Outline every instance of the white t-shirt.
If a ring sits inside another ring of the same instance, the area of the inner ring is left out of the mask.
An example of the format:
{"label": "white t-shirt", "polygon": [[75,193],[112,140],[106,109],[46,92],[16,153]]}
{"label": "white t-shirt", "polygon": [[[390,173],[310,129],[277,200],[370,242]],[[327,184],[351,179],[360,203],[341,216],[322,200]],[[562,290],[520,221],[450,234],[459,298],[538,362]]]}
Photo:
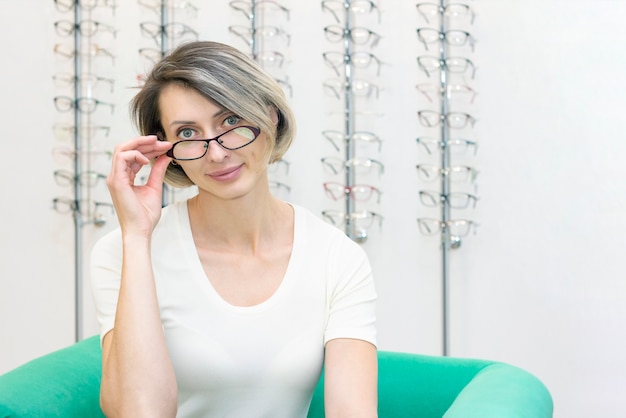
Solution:
{"label": "white t-shirt", "polygon": [[[178,417],[281,418],[306,417],[312,394],[322,369],[325,343],[331,339],[342,338],[360,339],[376,344],[375,312],[376,294],[370,266],[365,252],[340,230],[324,222],[302,207],[294,206],[295,219],[293,249],[285,275],[277,291],[266,302],[250,307],[232,306],[219,296],[204,273],[192,236],[186,202],[178,202],[164,208],[161,219],[153,234],[152,259],[162,323],[178,383]],[[102,337],[113,328],[121,271],[121,234],[118,228],[97,241],[92,253],[92,285]]]}

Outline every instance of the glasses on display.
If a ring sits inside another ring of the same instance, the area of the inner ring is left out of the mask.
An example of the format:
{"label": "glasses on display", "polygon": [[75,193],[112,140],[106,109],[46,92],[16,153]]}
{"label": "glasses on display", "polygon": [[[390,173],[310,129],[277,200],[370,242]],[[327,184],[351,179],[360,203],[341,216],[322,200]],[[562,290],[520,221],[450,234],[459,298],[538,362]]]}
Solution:
{"label": "glasses on display", "polygon": [[324,167],[330,175],[331,174],[336,175],[348,168],[354,169],[358,174],[369,174],[373,171],[377,172],[379,176],[383,174],[384,170],[384,165],[379,161],[373,159],[363,158],[354,158],[347,160],[334,157],[323,157],[321,160]]}
{"label": "glasses on display", "polygon": [[289,175],[290,162],[284,159],[279,159],[281,160],[276,161],[268,166],[268,173],[273,174],[278,174],[282,171],[285,175]]}
{"label": "glasses on display", "polygon": [[57,170],[53,172],[54,178],[57,184],[61,186],[69,186],[73,185],[77,183],[83,186],[87,186],[92,187],[98,184],[100,180],[106,179],[106,175],[93,171],[88,171],[82,172],[77,175],[70,171],[64,170]]}
{"label": "glasses on display", "polygon": [[188,25],[178,22],[171,22],[163,25],[155,22],[141,22],[140,27],[141,33],[153,39],[158,47],[161,45],[161,35],[165,34],[169,38],[183,40],[182,38],[197,40],[199,37],[198,33]]}
{"label": "glasses on display", "polygon": [[85,113],[92,113],[100,106],[109,106],[112,114],[114,111],[114,104],[87,97],[80,97],[76,99],[68,96],[56,96],[53,100],[57,110],[61,112],[68,112],[73,109],[77,109]]}
{"label": "glasses on display", "polygon": [[444,222],[433,218],[418,218],[417,220],[420,232],[426,235],[434,235],[440,233],[445,228],[449,231],[450,235],[458,237],[464,237],[468,235],[473,228],[474,232],[478,224],[470,220],[462,219],[455,219]]}
{"label": "glasses on display", "polygon": [[[211,141],[216,141],[222,148],[229,150],[236,150],[244,147],[252,143],[259,136],[261,131],[259,128],[250,126],[240,126],[231,129],[211,139],[198,139],[182,140],[174,143],[172,147],[165,153],[170,157],[180,161],[200,159],[206,155]],[[161,140],[165,140],[160,134],[159,136]]]}
{"label": "glasses on display", "polygon": [[360,142],[366,144],[376,143],[378,147],[380,152],[382,148],[382,140],[374,133],[366,131],[357,131],[347,135],[343,132],[335,130],[325,130],[321,132],[325,138],[330,142],[337,151],[340,151],[347,141],[348,139]]}
{"label": "glasses on display", "polygon": [[82,150],[79,152],[71,148],[67,147],[56,147],[51,150],[52,155],[56,162],[63,164],[68,164],[74,160],[77,156],[82,158],[103,156],[108,157],[110,160],[112,156],[112,151],[98,150]]}
{"label": "glasses on display", "polygon": [[341,100],[342,96],[340,95],[348,89],[356,96],[368,98],[373,96],[377,98],[379,97],[379,92],[380,88],[376,85],[364,80],[353,80],[348,83],[340,79],[331,79],[323,83],[324,88],[337,98]]}
{"label": "glasses on display", "polygon": [[[264,11],[269,12],[273,10],[283,12],[286,16],[288,21],[290,13],[289,9],[275,1],[271,0],[258,0],[253,3],[257,7],[263,8]],[[241,12],[248,18],[252,20],[255,12],[252,8],[253,6],[251,2],[239,0],[233,0],[229,2],[229,6],[235,10]]]}
{"label": "glasses on display", "polygon": [[424,19],[427,23],[431,23],[431,20],[439,19],[442,16],[455,19],[458,18],[467,18],[469,23],[473,24],[475,17],[475,15],[469,5],[458,3],[449,3],[443,6],[437,3],[424,2],[416,4],[417,11]]}
{"label": "glasses on display", "polygon": [[358,201],[369,201],[372,197],[376,197],[377,203],[380,203],[380,197],[382,193],[379,189],[373,186],[369,185],[358,184],[350,186],[335,182],[324,182],[323,186],[327,196],[336,201],[344,199],[349,196]]}
{"label": "glasses on display", "polygon": [[338,76],[342,75],[340,70],[344,69],[346,65],[350,65],[355,68],[364,69],[374,66],[376,70],[376,75],[380,75],[381,61],[372,53],[362,51],[358,52],[353,52],[349,54],[345,54],[342,52],[331,51],[322,53],[325,62],[331,67]]}
{"label": "glasses on display", "polygon": [[431,83],[420,83],[416,85],[416,89],[423,94],[426,99],[430,102],[433,102],[435,98],[439,98],[443,93],[450,99],[455,99],[464,98],[468,102],[472,104],[477,94],[476,91],[470,86],[462,84],[447,84],[445,88],[439,86]]}
{"label": "glasses on display", "polygon": [[[288,46],[289,46],[291,40],[291,36],[284,30],[276,26],[270,26],[261,26],[255,29],[255,34],[260,36],[267,40],[268,39],[274,39],[280,37],[284,38]],[[239,37],[243,40],[249,45],[252,41],[252,28],[247,26],[239,25],[232,25],[227,29],[232,33]]]}
{"label": "glasses on display", "polygon": [[465,139],[461,139],[455,138],[447,140],[443,145],[442,141],[429,137],[417,137],[416,141],[426,152],[427,154],[432,155],[436,149],[437,150],[441,151],[443,146],[448,147],[453,155],[458,155],[467,154],[470,149],[473,150],[473,154],[476,155],[478,146],[477,142]]}
{"label": "glasses on display", "polygon": [[58,11],[63,13],[67,12],[72,11],[77,3],[83,11],[91,11],[98,7],[104,7],[111,8],[113,12],[117,6],[114,0],[54,0],[55,6]]}
{"label": "glasses on display", "polygon": [[449,127],[455,129],[462,129],[469,125],[474,126],[476,120],[470,114],[459,112],[451,112],[444,114],[435,111],[427,110],[417,111],[418,119],[423,126],[428,127],[435,127],[444,122]]}
{"label": "glasses on display", "polygon": [[274,191],[276,193],[284,192],[286,193],[290,193],[291,191],[291,187],[285,183],[273,180],[270,180],[269,183],[270,190]]}
{"label": "glasses on display", "polygon": [[378,20],[380,23],[381,12],[377,5],[372,0],[352,0],[349,2],[338,0],[323,0],[321,3],[322,10],[330,12],[337,23],[341,23],[344,19],[340,18],[347,11],[363,14],[374,12],[376,12],[378,16]]}
{"label": "glasses on display", "polygon": [[423,70],[428,77],[432,74],[438,71],[444,70],[450,73],[457,74],[464,74],[469,72],[471,76],[471,80],[475,78],[476,67],[472,61],[463,57],[450,57],[443,59],[433,56],[425,55],[417,57],[417,61],[419,68]]}
{"label": "glasses on display", "polygon": [[53,79],[58,87],[64,88],[73,86],[78,80],[81,83],[86,84],[90,86],[97,86],[101,82],[107,83],[110,87],[110,91],[113,92],[114,88],[114,79],[97,76],[93,74],[85,74],[78,76],[68,73],[61,73],[53,75]]}
{"label": "glasses on display", "polygon": [[456,183],[474,182],[478,174],[477,170],[471,167],[463,165],[458,165],[442,168],[438,166],[426,164],[418,164],[416,166],[420,179],[427,182],[435,180],[447,175],[451,182]]}
{"label": "glasses on display", "polygon": [[358,228],[370,228],[376,221],[380,227],[382,227],[383,216],[377,213],[370,211],[358,211],[347,214],[345,212],[333,210],[326,210],[322,212],[323,219],[336,226],[342,226],[349,220],[355,223]]}
{"label": "glasses on display", "polygon": [[478,199],[475,195],[463,192],[452,192],[445,194],[433,191],[422,190],[418,192],[420,200],[423,205],[429,207],[436,207],[443,204],[447,204],[450,208],[457,209],[464,209],[470,207],[475,208]]}
{"label": "glasses on display", "polygon": [[[198,7],[188,1],[171,1],[167,2],[167,7],[177,9],[183,10],[192,13],[195,17],[198,12]],[[158,14],[162,14],[161,13],[163,5],[163,0],[156,0],[152,1],[146,0],[138,0],[138,4],[144,7],[153,11]]]}
{"label": "glasses on display", "polygon": [[[115,55],[111,51],[96,44],[92,44],[87,47],[80,50],[79,55],[86,57],[90,57],[105,56],[111,59],[114,64],[115,59]],[[55,44],[53,51],[56,54],[62,57],[70,59],[72,58],[76,58],[77,54],[76,49],[69,49],[61,44]]]}
{"label": "glasses on display", "polygon": [[107,222],[101,209],[105,208],[112,216],[115,212],[114,207],[111,203],[91,200],[84,200],[78,201],[65,197],[53,198],[53,209],[60,214],[77,213],[83,216],[91,216],[92,218],[91,222],[98,227],[103,225]]}
{"label": "glasses on display", "polygon": [[61,36],[71,36],[75,31],[79,31],[80,34],[87,37],[90,37],[101,31],[110,32],[115,37],[117,32],[114,27],[98,21],[90,20],[84,20],[78,23],[74,23],[73,21],[65,20],[55,21],[54,26],[57,34]]}
{"label": "glasses on display", "polygon": [[460,47],[465,45],[469,45],[472,51],[474,50],[475,40],[469,32],[461,30],[449,30],[442,32],[436,29],[430,28],[418,28],[417,31],[418,40],[423,44],[426,50],[429,50],[429,45],[441,42],[444,42],[453,47]]}
{"label": "glasses on display", "polygon": [[370,47],[374,47],[379,43],[381,36],[373,31],[363,27],[358,27],[346,28],[336,25],[329,25],[324,28],[324,32],[327,39],[331,42],[339,42],[345,39],[349,39],[356,45],[370,45]]}
{"label": "glasses on display", "polygon": [[[76,133],[76,128],[74,125],[66,123],[57,123],[53,125],[53,130],[58,140],[64,141],[68,141],[73,138]],[[88,138],[92,138],[96,136],[98,132],[102,132],[105,137],[108,137],[110,132],[110,126],[92,125],[81,125],[81,136]]]}

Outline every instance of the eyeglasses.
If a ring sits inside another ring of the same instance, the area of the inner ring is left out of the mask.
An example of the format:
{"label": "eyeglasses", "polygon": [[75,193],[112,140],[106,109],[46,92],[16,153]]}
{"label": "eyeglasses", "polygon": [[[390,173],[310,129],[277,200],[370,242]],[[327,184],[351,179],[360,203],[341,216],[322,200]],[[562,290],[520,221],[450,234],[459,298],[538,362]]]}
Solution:
{"label": "eyeglasses", "polygon": [[113,92],[114,86],[114,79],[97,76],[93,74],[85,74],[78,76],[68,73],[61,73],[53,75],[53,79],[58,86],[63,88],[68,87],[74,85],[78,81],[79,81],[90,86],[96,86],[100,82],[107,82],[110,86],[110,91]]}
{"label": "eyeglasses", "polygon": [[370,43],[370,47],[375,47],[381,39],[380,35],[368,29],[361,27],[353,27],[349,29],[336,25],[330,25],[323,28],[327,39],[332,42],[339,42],[344,39],[349,39],[357,45],[365,45]]}
{"label": "eyeglasses", "polygon": [[449,220],[445,222],[437,219],[429,218],[418,218],[417,220],[420,232],[426,235],[434,235],[440,232],[445,228],[447,229],[452,236],[461,237],[467,236],[472,228],[474,226],[474,233],[478,224],[470,220],[461,219]]}
{"label": "eyeglasses", "polygon": [[444,69],[451,73],[464,73],[471,69],[471,78],[475,78],[476,67],[472,61],[463,57],[449,57],[444,60],[434,56],[418,56],[417,61],[418,65],[428,77],[437,70]]}
{"label": "eyeglasses", "polygon": [[215,141],[223,148],[229,150],[236,150],[244,147],[252,143],[260,134],[261,130],[258,128],[250,126],[238,126],[227,131],[211,139],[200,139],[182,140],[177,142],[165,153],[170,157],[182,161],[200,159],[207,153],[210,141]]}
{"label": "eyeglasses", "polygon": [[284,167],[284,174],[289,174],[290,162],[284,159],[279,159],[281,160],[276,161],[268,166],[268,173],[273,174],[278,174],[280,170],[280,167]]}
{"label": "eyeglasses", "polygon": [[260,63],[265,67],[271,66],[274,67],[282,68],[285,60],[285,56],[281,52],[275,51],[264,51],[259,53],[257,58]]}
{"label": "eyeglasses", "polygon": [[282,182],[270,180],[268,183],[269,183],[269,185],[270,189],[274,191],[274,193],[280,193],[280,191],[284,191],[286,193],[290,193],[292,188],[288,185]]}
{"label": "eyeglasses", "polygon": [[347,186],[343,184],[334,182],[325,182],[323,185],[326,195],[334,200],[339,200],[349,196],[358,201],[368,201],[375,195],[377,203],[380,203],[381,190],[373,186],[359,184],[351,186]]}
{"label": "eyeglasses", "polygon": [[[96,44],[91,44],[90,46],[85,48],[81,48],[80,52],[81,56],[98,56],[105,55],[110,58],[114,64],[115,57],[108,49],[102,48]],[[54,46],[54,53],[61,56],[65,58],[74,58],[77,54],[76,50],[69,50],[59,43]]]}
{"label": "eyeglasses", "polygon": [[375,168],[377,169],[379,176],[383,174],[384,170],[384,165],[379,161],[373,159],[355,158],[347,160],[334,157],[323,157],[321,160],[324,167],[329,173],[335,175],[348,168],[354,168],[358,172],[364,174],[368,174]]}
{"label": "eyeglasses", "polygon": [[374,2],[370,0],[352,0],[349,2],[338,0],[323,0],[321,3],[322,10],[329,11],[333,16],[337,23],[341,23],[342,21],[339,16],[340,12],[348,10],[357,13],[369,13],[373,11],[376,11],[378,15],[378,20],[380,24],[381,11]]}
{"label": "eyeglasses", "polygon": [[452,192],[447,194],[443,194],[432,191],[421,190],[419,193],[420,200],[423,205],[429,207],[435,207],[444,203],[447,203],[450,208],[457,209],[464,209],[469,207],[470,205],[475,208],[478,198],[472,194],[461,192]]}
{"label": "eyeglasses", "polygon": [[[195,16],[198,12],[198,8],[190,2],[184,0],[182,1],[171,1],[167,2],[167,7],[189,11]],[[138,4],[152,10],[159,15],[161,12],[163,1],[157,0],[151,2],[146,0],[138,0]]]}
{"label": "eyeglasses", "polygon": [[177,22],[171,22],[164,25],[154,22],[142,22],[140,25],[140,29],[143,34],[152,38],[159,47],[161,43],[161,35],[164,34],[170,39],[181,38],[186,35],[191,36],[194,40],[198,40],[198,33],[189,26],[185,24]]}
{"label": "eyeglasses", "polygon": [[467,85],[459,84],[448,84],[445,88],[429,83],[421,83],[416,85],[417,90],[421,92],[426,97],[428,101],[433,102],[433,98],[436,94],[441,98],[441,94],[445,94],[449,99],[456,99],[463,96],[467,96],[469,104],[473,102],[477,94],[473,88]]}
{"label": "eyeglasses", "polygon": [[[254,12],[252,9],[252,5],[250,2],[238,0],[233,0],[229,2],[230,7],[234,9],[243,13],[247,18],[252,19],[254,16]],[[285,7],[281,5],[277,2],[272,0],[257,0],[254,4],[258,7],[271,7],[285,13],[288,21],[290,11]]]}
{"label": "eyeglasses", "polygon": [[[76,128],[74,125],[63,123],[57,123],[53,125],[53,130],[57,138],[62,141],[66,141],[71,139],[76,132]],[[91,139],[95,136],[96,132],[103,132],[105,137],[108,137],[110,132],[110,127],[105,126],[92,125],[90,124],[81,126],[81,136],[85,138]]]}
{"label": "eyeglasses", "polygon": [[112,114],[114,111],[114,104],[105,102],[92,98],[86,97],[82,97],[75,99],[71,97],[67,96],[57,96],[53,98],[56,109],[61,112],[67,112],[75,108],[79,109],[82,112],[87,113],[91,113],[95,111],[99,105],[109,106]]}
{"label": "eyeglasses", "polygon": [[462,165],[452,166],[446,168],[442,168],[438,166],[426,164],[420,164],[416,166],[420,179],[424,181],[432,181],[443,176],[447,176],[450,181],[455,183],[470,182],[474,182],[478,174],[477,170],[471,167]]}
{"label": "eyeglasses", "polygon": [[54,178],[57,184],[61,186],[68,186],[73,185],[77,183],[84,186],[94,187],[100,180],[106,179],[106,175],[93,171],[87,171],[80,173],[76,175],[72,172],[65,170],[57,170],[53,172]]}
{"label": "eyeglasses", "polygon": [[378,221],[379,227],[382,227],[383,216],[377,213],[370,211],[365,211],[353,212],[348,214],[344,212],[332,210],[326,210],[321,213],[325,220],[336,226],[340,226],[344,224],[349,220],[355,222],[357,227],[368,228],[372,226],[375,221]]}
{"label": "eyeglasses", "polygon": [[83,216],[92,216],[92,222],[97,226],[101,226],[105,224],[106,220],[104,216],[100,211],[100,208],[108,208],[111,214],[115,214],[114,207],[111,203],[87,200],[78,201],[68,198],[61,197],[53,199],[53,209],[59,213],[63,214],[68,213],[77,213]]}
{"label": "eyeglasses", "polygon": [[109,31],[115,38],[116,34],[116,31],[114,27],[94,20],[85,20],[75,24],[73,21],[65,20],[61,20],[54,23],[57,34],[61,36],[71,36],[75,31],[79,31],[80,34],[87,37],[90,37],[101,31]]}
{"label": "eyeglasses", "polygon": [[55,5],[58,11],[63,12],[68,12],[72,10],[76,4],[79,4],[81,8],[85,11],[90,11],[94,9],[99,6],[108,7],[114,11],[117,6],[113,0],[54,0]]}
{"label": "eyeglasses", "polygon": [[464,46],[465,44],[469,44],[473,52],[474,49],[475,39],[467,31],[457,30],[449,30],[444,32],[431,28],[418,28],[417,31],[418,40],[423,44],[426,50],[429,50],[428,45],[442,41],[446,42],[448,45],[456,47]]}
{"label": "eyeglasses", "polygon": [[469,23],[473,24],[475,16],[469,5],[457,3],[449,3],[442,7],[440,4],[432,3],[418,3],[416,5],[418,13],[424,18],[427,23],[431,23],[429,18],[434,18],[442,15],[450,18],[469,17]]}
{"label": "eyeglasses", "polygon": [[451,112],[444,114],[428,110],[417,111],[418,119],[423,126],[428,127],[435,127],[444,122],[449,127],[455,129],[460,129],[464,128],[469,124],[473,127],[476,121],[470,114],[459,112]]}
{"label": "eyeglasses", "polygon": [[75,150],[68,147],[56,147],[51,150],[54,160],[61,164],[66,164],[72,162],[77,155],[79,155],[82,157],[90,157],[103,155],[110,159],[112,156],[112,152],[103,150],[83,150],[79,152]]}
{"label": "eyeglasses", "polygon": [[354,132],[349,135],[339,131],[333,130],[326,130],[322,132],[323,136],[330,142],[337,151],[341,150],[340,144],[347,142],[348,139],[358,141],[365,143],[378,143],[378,150],[381,151],[382,145],[382,140],[375,134],[371,132],[363,131],[358,131]]}
{"label": "eyeglasses", "polygon": [[324,88],[331,92],[336,98],[341,99],[341,93],[349,89],[354,95],[369,98],[373,95],[378,99],[379,93],[379,87],[376,85],[364,80],[353,80],[347,84],[344,80],[338,79],[331,79],[323,83]]}
{"label": "eyeglasses", "polygon": [[445,146],[450,148],[452,154],[465,154],[472,147],[474,155],[477,153],[478,143],[474,141],[463,139],[448,139],[445,144],[441,141],[430,137],[416,137],[416,142],[423,147],[426,152],[430,155],[432,155],[435,148],[441,150]]}
{"label": "eyeglasses", "polygon": [[322,53],[325,62],[333,69],[338,76],[341,76],[340,67],[347,65],[351,65],[356,68],[364,69],[369,67],[374,63],[376,67],[376,74],[380,76],[381,61],[374,55],[368,52],[353,52],[350,54],[345,54],[341,52],[331,51]]}
{"label": "eyeglasses", "polygon": [[[282,29],[276,26],[261,26],[255,29],[255,34],[263,37],[267,39],[274,38],[281,36],[285,38],[288,46],[290,45],[291,36],[286,32]],[[232,25],[227,29],[232,33],[239,37],[243,40],[249,45],[252,41],[252,28],[247,26],[237,25]]]}

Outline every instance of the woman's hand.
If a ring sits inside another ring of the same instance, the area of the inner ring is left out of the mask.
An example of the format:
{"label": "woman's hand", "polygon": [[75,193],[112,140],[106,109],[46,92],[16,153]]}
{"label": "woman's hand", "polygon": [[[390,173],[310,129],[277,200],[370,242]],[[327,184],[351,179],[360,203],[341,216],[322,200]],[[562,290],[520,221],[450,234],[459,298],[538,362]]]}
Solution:
{"label": "woman's hand", "polygon": [[[151,234],[160,217],[162,205],[162,195],[163,181],[167,167],[172,159],[164,154],[173,145],[169,142],[159,141],[155,135],[141,136],[115,147],[112,159],[112,167],[106,183],[112,198],[123,233],[135,233],[147,236]],[[154,160],[146,185],[135,185],[135,180],[139,171]]]}

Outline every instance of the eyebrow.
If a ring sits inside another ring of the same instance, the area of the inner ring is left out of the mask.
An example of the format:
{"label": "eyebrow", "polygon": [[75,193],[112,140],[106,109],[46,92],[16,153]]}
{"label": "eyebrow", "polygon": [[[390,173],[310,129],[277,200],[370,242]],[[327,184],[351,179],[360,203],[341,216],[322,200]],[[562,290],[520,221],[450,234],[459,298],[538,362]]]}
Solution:
{"label": "eyebrow", "polygon": [[[180,125],[192,124],[196,123],[195,121],[185,120],[175,120],[170,123],[169,126]],[[223,114],[229,112],[225,109],[220,109],[214,114],[213,114],[212,118],[215,118]]]}

